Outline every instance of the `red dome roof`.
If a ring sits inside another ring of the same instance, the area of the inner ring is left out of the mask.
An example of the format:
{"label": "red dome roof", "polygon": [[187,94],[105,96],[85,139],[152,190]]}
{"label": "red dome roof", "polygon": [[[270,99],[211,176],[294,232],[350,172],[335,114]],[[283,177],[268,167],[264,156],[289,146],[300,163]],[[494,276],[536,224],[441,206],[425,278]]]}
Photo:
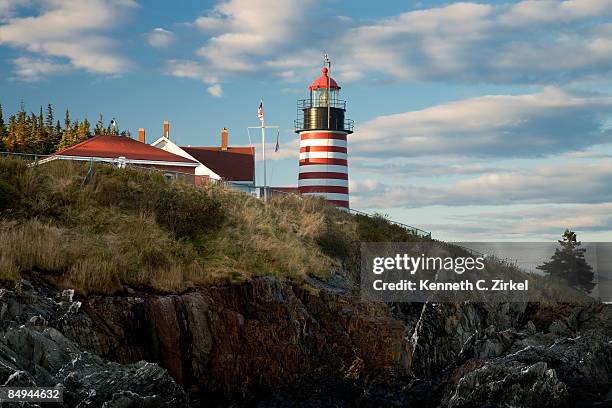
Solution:
{"label": "red dome roof", "polygon": [[333,78],[328,77],[328,71],[327,67],[322,67],[322,75],[314,81],[312,83],[309,88],[311,90],[315,90],[321,88],[328,88],[328,78],[329,81],[330,89],[341,89]]}

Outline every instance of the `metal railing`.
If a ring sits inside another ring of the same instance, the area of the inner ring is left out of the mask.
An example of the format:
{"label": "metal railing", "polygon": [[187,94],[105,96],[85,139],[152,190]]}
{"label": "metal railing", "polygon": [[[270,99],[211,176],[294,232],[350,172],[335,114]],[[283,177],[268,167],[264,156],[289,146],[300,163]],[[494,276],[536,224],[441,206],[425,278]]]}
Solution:
{"label": "metal railing", "polygon": [[39,160],[51,156],[43,154],[25,153],[1,151],[0,153],[0,157],[8,157],[17,158],[21,159],[35,162]]}
{"label": "metal railing", "polygon": [[363,216],[372,217],[370,218],[378,217],[382,218],[386,221],[394,225],[396,225],[404,229],[411,234],[417,236],[431,239],[431,232],[400,222],[386,218],[385,216],[378,214],[371,214],[358,210],[349,208],[349,212],[355,214]]}
{"label": "metal railing", "polygon": [[[336,126],[332,119],[331,130],[340,130],[349,132],[353,134],[354,128],[354,121],[351,119],[344,119],[343,123],[339,124],[342,126]],[[313,124],[312,119],[309,124],[308,130],[324,130],[328,128],[327,118],[324,117],[319,120]],[[294,129],[297,131],[306,129],[304,123],[304,118],[299,118],[294,120]]]}
{"label": "metal railing", "polygon": [[297,101],[297,109],[300,110],[322,107],[326,108],[329,107],[334,108],[338,108],[346,111],[346,101],[338,99],[331,99],[328,105],[327,100],[307,99],[302,99]]}

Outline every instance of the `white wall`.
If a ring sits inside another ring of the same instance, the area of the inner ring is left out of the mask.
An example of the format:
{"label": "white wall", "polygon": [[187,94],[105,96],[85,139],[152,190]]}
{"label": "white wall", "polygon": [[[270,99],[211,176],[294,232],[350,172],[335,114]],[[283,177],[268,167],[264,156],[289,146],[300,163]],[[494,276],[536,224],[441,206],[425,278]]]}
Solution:
{"label": "white wall", "polygon": [[[162,138],[150,144],[153,146],[164,150],[169,152],[192,160],[198,161],[178,146],[169,140],[164,138]],[[208,168],[201,163],[195,170],[195,174],[201,176],[207,176],[215,180],[220,180],[221,177]]]}

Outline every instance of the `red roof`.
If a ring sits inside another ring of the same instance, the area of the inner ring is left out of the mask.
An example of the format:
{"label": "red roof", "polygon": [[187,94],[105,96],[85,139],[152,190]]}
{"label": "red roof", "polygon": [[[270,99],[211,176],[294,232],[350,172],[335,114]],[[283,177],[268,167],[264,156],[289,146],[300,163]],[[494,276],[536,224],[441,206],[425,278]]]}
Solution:
{"label": "red roof", "polygon": [[325,66],[322,69],[322,75],[313,82],[309,88],[310,90],[314,90],[322,88],[328,88],[328,78],[329,80],[330,89],[340,89],[340,88],[334,79],[328,77],[328,70]]}
{"label": "red roof", "polygon": [[183,150],[221,177],[223,179],[231,181],[254,181],[254,167],[255,147],[228,147],[227,150],[223,150],[219,147],[188,147],[180,146]]}
{"label": "red roof", "polygon": [[99,135],[55,153],[49,157],[58,156],[70,156],[87,157],[108,158],[115,159],[119,157],[124,157],[129,160],[163,161],[168,162],[195,163],[193,160],[180,156],[132,139],[128,137],[109,135]]}

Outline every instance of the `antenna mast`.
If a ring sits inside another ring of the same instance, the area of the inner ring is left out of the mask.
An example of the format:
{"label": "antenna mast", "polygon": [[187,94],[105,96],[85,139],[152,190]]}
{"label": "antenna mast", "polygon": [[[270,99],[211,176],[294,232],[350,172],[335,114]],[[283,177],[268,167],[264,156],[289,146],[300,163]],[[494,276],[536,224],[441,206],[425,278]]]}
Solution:
{"label": "antenna mast", "polygon": [[328,70],[327,77],[327,101],[328,105],[327,114],[327,128],[331,130],[331,109],[330,111],[331,103],[330,98],[331,94],[330,90],[331,70],[331,61],[327,53],[325,53],[324,56],[324,66],[327,66]]}

